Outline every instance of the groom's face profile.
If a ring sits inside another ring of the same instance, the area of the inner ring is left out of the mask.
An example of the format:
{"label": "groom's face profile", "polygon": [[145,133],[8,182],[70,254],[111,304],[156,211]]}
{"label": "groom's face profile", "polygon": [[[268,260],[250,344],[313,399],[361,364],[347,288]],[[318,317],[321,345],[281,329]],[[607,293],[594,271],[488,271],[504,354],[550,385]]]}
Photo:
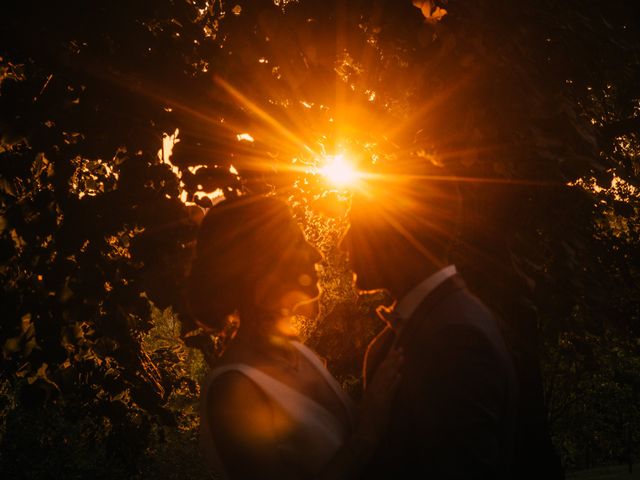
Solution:
{"label": "groom's face profile", "polygon": [[451,178],[441,181],[436,178],[424,181],[420,176],[407,175],[403,176],[381,176],[382,181],[375,189],[371,188],[366,194],[358,193],[353,194],[350,215],[350,225],[339,247],[348,254],[351,267],[356,276],[356,286],[363,291],[391,287],[412,279],[407,278],[415,271],[420,270],[424,272],[434,268],[441,268],[447,261],[449,247],[461,218],[461,204],[457,187]]}

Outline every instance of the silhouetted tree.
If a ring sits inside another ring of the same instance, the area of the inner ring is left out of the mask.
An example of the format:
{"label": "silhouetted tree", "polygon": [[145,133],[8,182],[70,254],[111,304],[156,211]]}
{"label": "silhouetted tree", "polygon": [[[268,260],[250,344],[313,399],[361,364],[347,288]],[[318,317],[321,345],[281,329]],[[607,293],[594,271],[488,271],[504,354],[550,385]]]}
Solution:
{"label": "silhouetted tree", "polygon": [[[475,290],[501,315],[521,377],[520,478],[550,478],[559,466],[549,435],[550,427],[567,466],[580,466],[579,452],[597,451],[596,462],[612,461],[619,451],[617,428],[640,423],[637,411],[630,409],[614,421],[609,417],[637,399],[638,330],[638,235],[640,39],[638,7],[631,2],[543,1],[276,0],[272,1],[179,0],[71,2],[4,2],[0,33],[0,247],[3,429],[0,466],[18,478],[125,476],[148,466],[164,435],[179,428],[193,432],[196,413],[186,413],[197,397],[197,375],[188,371],[188,345],[214,357],[221,345],[190,318],[182,301],[182,285],[199,217],[219,197],[267,190],[290,198],[313,240],[325,249],[323,316],[304,330],[338,376],[358,394],[358,360],[377,327],[371,310],[384,296],[359,296],[335,242],[347,224],[343,197],[327,191],[311,168],[319,155],[343,148],[358,153],[361,164],[403,162],[406,158],[443,165],[461,177],[467,215],[456,262]],[[171,331],[185,344],[149,341],[176,318],[182,323]],[[594,431],[604,443],[589,446]]]}

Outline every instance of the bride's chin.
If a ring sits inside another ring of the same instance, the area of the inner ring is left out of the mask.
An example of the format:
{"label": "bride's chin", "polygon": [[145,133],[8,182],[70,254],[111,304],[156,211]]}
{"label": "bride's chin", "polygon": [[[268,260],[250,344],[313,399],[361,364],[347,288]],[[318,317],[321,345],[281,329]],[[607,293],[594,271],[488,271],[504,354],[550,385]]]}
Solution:
{"label": "bride's chin", "polygon": [[313,314],[317,309],[319,301],[319,293],[316,296],[299,302],[294,305],[291,310],[293,315],[298,315],[313,316]]}
{"label": "bride's chin", "polygon": [[316,289],[308,289],[304,291],[300,289],[295,289],[282,296],[280,304],[283,306],[282,311],[283,314],[294,315],[302,315],[308,317],[313,317],[317,314],[320,292]]}

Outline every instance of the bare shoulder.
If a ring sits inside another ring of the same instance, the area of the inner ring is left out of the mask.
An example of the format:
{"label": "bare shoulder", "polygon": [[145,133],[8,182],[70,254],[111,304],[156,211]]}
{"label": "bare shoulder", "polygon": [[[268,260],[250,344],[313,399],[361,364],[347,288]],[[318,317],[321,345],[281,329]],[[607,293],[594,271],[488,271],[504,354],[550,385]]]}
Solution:
{"label": "bare shoulder", "polygon": [[226,469],[231,478],[277,478],[283,480],[291,478],[294,472],[283,463],[278,447],[283,435],[291,428],[290,419],[253,380],[239,371],[231,370],[219,375],[210,385],[206,394],[208,421],[208,426]]}
{"label": "bare shoulder", "polygon": [[270,426],[272,418],[271,403],[268,397],[257,384],[241,372],[237,371],[229,371],[219,375],[209,386],[206,396],[208,414],[211,428],[220,435],[236,437],[241,434],[244,441],[251,440],[245,437],[248,432],[264,438],[270,435]]}

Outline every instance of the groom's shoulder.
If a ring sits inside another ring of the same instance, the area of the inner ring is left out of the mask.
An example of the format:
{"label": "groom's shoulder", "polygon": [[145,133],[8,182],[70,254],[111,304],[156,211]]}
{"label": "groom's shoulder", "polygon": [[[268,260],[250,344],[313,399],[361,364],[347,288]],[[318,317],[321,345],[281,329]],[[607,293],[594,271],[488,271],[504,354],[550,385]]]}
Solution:
{"label": "groom's shoulder", "polygon": [[421,327],[413,331],[417,337],[431,336],[443,330],[450,330],[458,332],[468,330],[488,337],[493,342],[498,341],[501,335],[499,331],[498,320],[490,308],[464,284],[459,276],[454,286],[450,286],[435,305],[422,304],[416,311],[413,321]]}
{"label": "groom's shoulder", "polygon": [[460,274],[457,274],[446,281],[424,300],[413,314],[418,317],[425,317],[430,318],[432,323],[442,320],[463,321],[472,317],[494,318],[493,314],[484,302],[475,294],[470,290]]}

